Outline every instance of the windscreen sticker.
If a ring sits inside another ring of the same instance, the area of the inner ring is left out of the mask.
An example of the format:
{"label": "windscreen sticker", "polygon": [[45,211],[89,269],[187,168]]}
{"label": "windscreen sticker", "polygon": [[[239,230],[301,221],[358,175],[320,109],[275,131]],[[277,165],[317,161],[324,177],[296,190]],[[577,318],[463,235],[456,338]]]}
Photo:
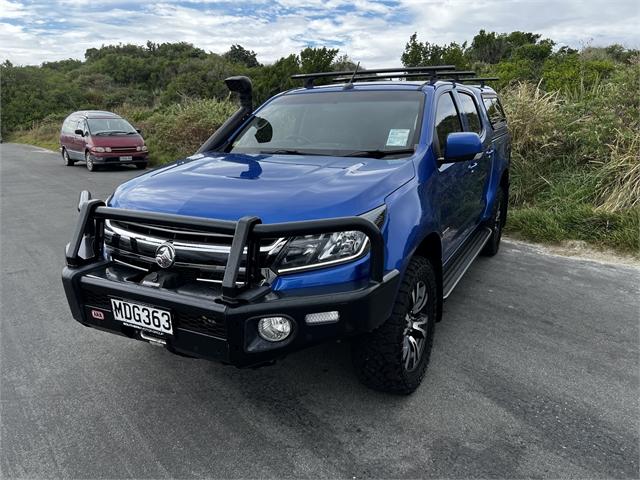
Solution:
{"label": "windscreen sticker", "polygon": [[387,141],[385,146],[397,146],[406,147],[410,131],[410,129],[390,129]]}

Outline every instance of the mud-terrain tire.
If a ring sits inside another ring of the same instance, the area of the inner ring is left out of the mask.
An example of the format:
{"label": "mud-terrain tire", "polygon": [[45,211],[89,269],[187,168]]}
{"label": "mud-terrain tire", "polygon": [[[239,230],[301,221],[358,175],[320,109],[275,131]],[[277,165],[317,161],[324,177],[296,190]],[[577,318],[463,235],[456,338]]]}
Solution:
{"label": "mud-terrain tire", "polygon": [[368,387],[382,391],[399,394],[410,394],[419,386],[425,374],[429,360],[435,331],[435,322],[437,315],[437,289],[435,272],[429,261],[423,257],[415,256],[411,260],[403,279],[390,318],[374,331],[354,339],[352,346],[352,361],[359,380]]}

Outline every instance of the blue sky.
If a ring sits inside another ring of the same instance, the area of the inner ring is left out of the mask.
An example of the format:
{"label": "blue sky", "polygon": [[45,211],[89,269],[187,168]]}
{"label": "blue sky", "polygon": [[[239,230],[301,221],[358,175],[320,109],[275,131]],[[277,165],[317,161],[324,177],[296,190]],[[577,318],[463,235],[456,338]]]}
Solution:
{"label": "blue sky", "polygon": [[244,2],[239,0],[124,1],[120,0],[93,1],[89,0],[0,0],[0,60],[9,59],[15,64],[38,64],[44,61],[83,57],[85,49],[106,44],[187,41],[208,51],[223,53],[231,44],[238,43],[257,52],[259,61],[268,63],[308,46],[334,46],[369,68],[397,64],[408,37],[415,31],[421,40],[439,43],[470,40],[480,28],[502,32],[517,30],[533,31],[572,47],[618,43],[635,48],[639,47],[640,4],[639,0],[564,0],[478,0],[257,0]]}

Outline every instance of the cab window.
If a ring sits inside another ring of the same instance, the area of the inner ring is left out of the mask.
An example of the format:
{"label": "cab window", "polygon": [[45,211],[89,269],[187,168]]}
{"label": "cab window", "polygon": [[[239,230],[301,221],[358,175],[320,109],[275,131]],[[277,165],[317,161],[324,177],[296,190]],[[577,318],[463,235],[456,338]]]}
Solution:
{"label": "cab window", "polygon": [[465,115],[467,119],[469,127],[469,131],[474,132],[480,134],[482,130],[478,108],[475,101],[471,95],[466,93],[460,92],[459,99],[460,97],[460,109]]}
{"label": "cab window", "polygon": [[462,131],[462,126],[459,115],[451,94],[449,92],[442,95],[438,100],[436,111],[435,125],[437,142],[436,149],[439,157],[443,157],[447,136],[451,133]]}
{"label": "cab window", "polygon": [[506,117],[504,111],[500,102],[496,96],[483,96],[483,102],[486,109],[491,124],[494,128],[506,122]]}

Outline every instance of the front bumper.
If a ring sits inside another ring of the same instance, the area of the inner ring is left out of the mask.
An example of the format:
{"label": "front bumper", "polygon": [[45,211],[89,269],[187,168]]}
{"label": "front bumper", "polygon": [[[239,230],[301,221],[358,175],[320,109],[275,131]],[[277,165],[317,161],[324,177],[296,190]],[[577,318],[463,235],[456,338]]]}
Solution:
{"label": "front bumper", "polygon": [[[180,289],[170,289],[146,287],[126,280],[133,272],[129,268],[104,261],[77,268],[64,268],[62,277],[66,295],[74,318],[83,325],[141,340],[153,338],[173,352],[229,363],[238,366],[250,366],[271,362],[291,352],[328,340],[347,337],[372,330],[388,319],[397,290],[399,274],[395,270],[386,275],[382,282],[364,281],[329,287],[300,289],[283,292],[265,292],[255,301],[226,305],[221,302],[222,294],[220,288],[183,285]],[[131,327],[114,319],[110,302],[111,297],[118,298],[165,309],[171,311],[174,335],[162,336]],[[293,333],[282,342],[267,342],[257,334],[258,319],[266,316],[288,316],[293,322]],[[306,324],[305,317],[308,313],[338,311],[339,321],[328,324]],[[96,310],[102,315],[93,315]]]}
{"label": "front bumper", "polygon": [[[133,152],[129,153],[117,154],[109,152],[103,153],[90,153],[92,159],[94,163],[110,163],[117,164],[115,163],[129,164],[144,163],[148,162],[148,152]],[[122,157],[131,157],[131,160],[121,160]]]}
{"label": "front bumper", "polygon": [[[358,217],[283,224],[261,225],[258,218],[244,218],[237,222],[227,222],[108,208],[100,200],[89,200],[82,205],[79,224],[67,249],[67,264],[61,277],[73,317],[83,325],[163,345],[173,352],[220,361],[240,366],[252,366],[271,362],[291,352],[325,341],[371,331],[383,323],[390,315],[399,284],[399,274],[396,269],[384,274],[382,269],[384,249],[380,230],[373,223]],[[109,218],[202,229],[224,233],[233,232],[234,237],[222,284],[204,284],[194,281],[160,282],[153,286],[143,285],[135,269],[103,259],[102,246],[104,220]],[[357,228],[368,236],[371,242],[369,278],[342,284],[278,291],[272,290],[267,282],[253,283],[251,272],[256,272],[255,247],[262,236],[308,234],[327,231]],[[129,326],[115,319],[111,310],[111,297],[165,309],[172,313],[173,335],[162,335]],[[257,334],[258,319],[269,316],[287,316],[293,323],[292,335],[280,342],[268,342]],[[308,313],[338,312],[339,320],[333,323],[308,324],[305,317]],[[241,262],[249,273],[241,286],[237,280]]]}

